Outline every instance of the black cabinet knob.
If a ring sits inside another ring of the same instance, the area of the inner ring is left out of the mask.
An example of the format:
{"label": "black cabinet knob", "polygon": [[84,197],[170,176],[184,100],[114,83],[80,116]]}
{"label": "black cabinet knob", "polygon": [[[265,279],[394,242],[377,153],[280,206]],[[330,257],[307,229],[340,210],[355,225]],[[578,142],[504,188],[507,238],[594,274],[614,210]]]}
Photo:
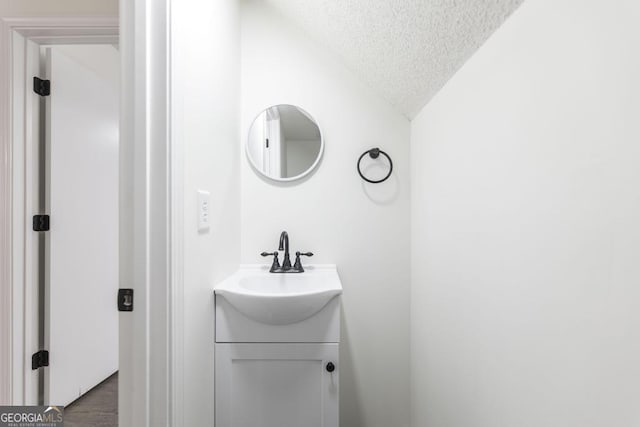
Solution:
{"label": "black cabinet knob", "polygon": [[331,362],[329,362],[326,366],[326,370],[331,373],[335,371],[335,365]]}

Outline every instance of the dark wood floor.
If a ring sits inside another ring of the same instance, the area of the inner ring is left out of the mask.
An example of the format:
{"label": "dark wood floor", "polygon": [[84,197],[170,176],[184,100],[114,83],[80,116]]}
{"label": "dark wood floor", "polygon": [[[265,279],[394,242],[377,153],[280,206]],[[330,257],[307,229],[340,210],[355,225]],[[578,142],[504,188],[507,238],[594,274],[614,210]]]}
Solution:
{"label": "dark wood floor", "polygon": [[118,423],[118,374],[116,373],[64,409],[64,423],[65,427],[117,427]]}

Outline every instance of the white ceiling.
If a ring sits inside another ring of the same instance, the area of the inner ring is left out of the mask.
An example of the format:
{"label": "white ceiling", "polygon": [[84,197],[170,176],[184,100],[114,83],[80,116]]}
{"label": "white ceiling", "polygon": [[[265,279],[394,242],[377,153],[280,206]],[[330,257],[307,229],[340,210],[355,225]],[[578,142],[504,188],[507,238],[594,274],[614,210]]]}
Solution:
{"label": "white ceiling", "polygon": [[264,0],[312,36],[338,54],[349,68],[409,118],[413,118],[421,109],[462,65],[524,0]]}

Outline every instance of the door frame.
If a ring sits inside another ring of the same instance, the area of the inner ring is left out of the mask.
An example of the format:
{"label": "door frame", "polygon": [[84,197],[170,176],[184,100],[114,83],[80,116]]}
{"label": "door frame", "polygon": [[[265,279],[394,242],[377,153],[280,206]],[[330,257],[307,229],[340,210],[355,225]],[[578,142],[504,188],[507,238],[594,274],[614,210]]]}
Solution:
{"label": "door frame", "polygon": [[0,18],[0,196],[0,404],[18,405],[30,402],[34,391],[25,380],[27,358],[25,352],[25,293],[29,284],[25,282],[25,186],[24,154],[15,148],[24,147],[24,128],[27,116],[15,84],[25,84],[19,76],[21,54],[14,44],[14,36],[43,43],[109,43],[120,38],[121,66],[121,113],[120,196],[130,203],[129,211],[120,210],[121,228],[120,236],[121,260],[120,287],[135,289],[135,312],[120,314],[120,363],[131,371],[120,376],[119,417],[121,427],[180,425],[182,385],[182,257],[182,167],[179,147],[171,146],[170,121],[169,0],[122,0],[119,19],[87,17],[31,18]]}
{"label": "door frame", "polygon": [[[21,404],[35,404],[37,400],[37,382],[28,365],[29,353],[36,346],[38,338],[32,326],[36,324],[37,306],[37,283],[32,273],[36,260],[32,249],[37,238],[27,232],[27,217],[32,210],[27,198],[32,192],[30,177],[35,176],[30,154],[38,140],[31,131],[33,127],[30,119],[33,114],[33,106],[24,92],[28,71],[27,60],[28,54],[27,41],[42,45],[96,43],[118,43],[117,20],[112,20],[61,22],[48,19],[4,19],[3,39],[10,44],[3,59],[8,57],[6,64],[11,67],[7,88],[9,92],[2,98],[10,100],[10,121],[8,126],[1,126],[9,132],[8,144],[3,145],[3,158],[10,159],[8,167],[3,170],[12,175],[5,178],[11,185],[12,199],[2,205],[12,207],[5,217],[10,219],[10,238],[2,241],[11,244],[9,256],[3,256],[3,260],[10,263],[4,274],[10,274],[9,280],[1,283],[12,283],[11,289],[3,285],[2,292],[11,291],[11,298],[1,298],[4,303],[11,303],[10,308],[1,311],[11,316],[8,323],[2,322],[11,329],[3,331],[3,336],[11,334],[11,345],[2,348],[12,349],[12,353],[7,355],[11,361],[11,377],[9,382],[11,401]],[[3,114],[1,118],[6,119],[7,115]]]}
{"label": "door frame", "polygon": [[27,40],[40,44],[118,42],[118,21],[114,19],[94,19],[7,18],[0,20],[1,41],[0,50],[3,67],[0,71],[0,97],[3,102],[0,111],[0,150],[3,162],[0,191],[0,204],[3,220],[0,226],[0,250],[2,267],[0,271],[0,310],[2,317],[0,335],[0,367],[3,380],[0,386],[0,401],[15,404],[32,404],[38,396],[33,381],[27,380],[27,349],[31,347],[32,340],[38,341],[25,325],[31,322],[26,316],[31,310],[33,291],[38,284],[33,282],[27,269],[34,261],[29,247],[32,239],[25,233],[27,212],[26,205],[28,181],[27,174],[33,173],[28,162],[26,153],[31,147],[31,135],[27,128],[30,124],[31,106],[27,101],[24,92],[26,73]]}

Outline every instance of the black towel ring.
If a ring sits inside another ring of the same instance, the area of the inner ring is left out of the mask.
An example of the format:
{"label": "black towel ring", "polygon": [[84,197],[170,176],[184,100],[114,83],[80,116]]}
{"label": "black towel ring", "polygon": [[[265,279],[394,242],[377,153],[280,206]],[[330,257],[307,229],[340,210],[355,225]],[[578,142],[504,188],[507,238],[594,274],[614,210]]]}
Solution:
{"label": "black towel ring", "polygon": [[[381,183],[387,180],[390,176],[393,170],[393,163],[389,155],[383,151],[378,148],[374,148],[364,152],[359,158],[357,164],[357,168],[358,172],[362,179],[370,183],[375,183],[373,184]],[[389,171],[387,175],[383,178],[378,180],[371,180],[364,176],[361,170],[360,165],[361,161],[366,154],[369,154],[370,157],[374,159],[378,158],[380,154],[384,155],[388,159],[389,165]]]}

